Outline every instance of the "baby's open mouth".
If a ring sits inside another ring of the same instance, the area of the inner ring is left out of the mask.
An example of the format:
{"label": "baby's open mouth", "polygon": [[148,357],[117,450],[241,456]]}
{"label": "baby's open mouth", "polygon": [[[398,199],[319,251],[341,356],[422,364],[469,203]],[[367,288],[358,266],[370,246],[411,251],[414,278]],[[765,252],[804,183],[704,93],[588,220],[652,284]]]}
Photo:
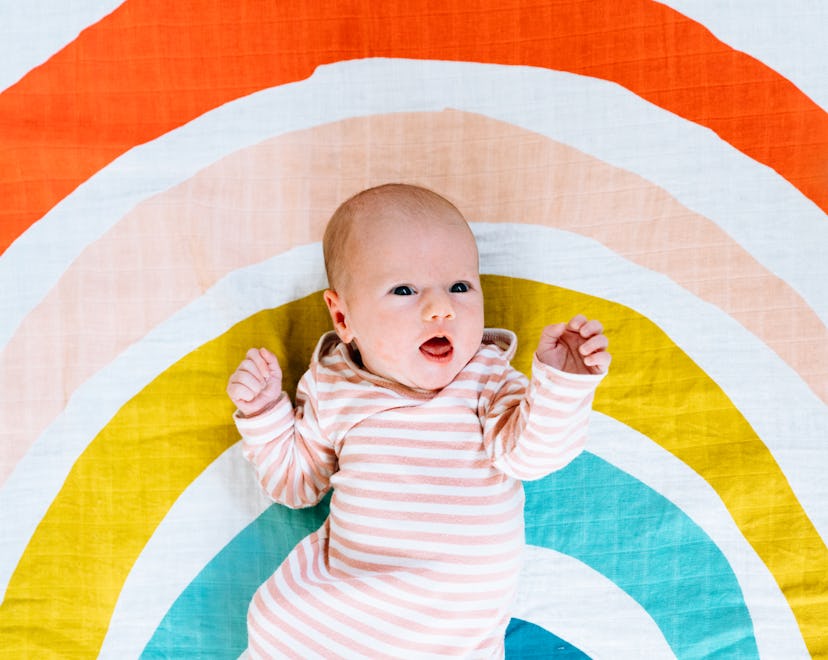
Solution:
{"label": "baby's open mouth", "polygon": [[443,361],[449,360],[453,352],[453,348],[450,340],[445,337],[434,337],[424,342],[420,347],[420,351],[428,358],[432,360]]}

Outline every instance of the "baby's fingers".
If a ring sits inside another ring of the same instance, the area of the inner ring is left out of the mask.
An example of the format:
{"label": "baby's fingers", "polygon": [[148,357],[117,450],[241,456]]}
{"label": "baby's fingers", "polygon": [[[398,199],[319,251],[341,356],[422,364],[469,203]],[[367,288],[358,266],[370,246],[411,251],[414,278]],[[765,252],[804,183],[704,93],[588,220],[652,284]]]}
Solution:
{"label": "baby's fingers", "polygon": [[541,342],[544,345],[548,345],[552,347],[556,346],[558,342],[567,329],[567,324],[561,323],[548,325],[542,329]]}
{"label": "baby's fingers", "polygon": [[[265,349],[250,349],[247,353],[245,358],[230,378],[226,391],[233,401],[251,401],[267,387],[268,380],[273,374],[282,374],[278,369],[278,361]],[[275,364],[275,372],[271,361],[271,357]]]}
{"label": "baby's fingers", "polygon": [[585,365],[594,369],[599,373],[603,373],[607,371],[612,359],[611,354],[605,351],[600,351],[582,358]]}
{"label": "baby's fingers", "polygon": [[236,371],[231,376],[226,390],[232,401],[250,401],[265,389],[267,385],[267,378],[259,373],[258,368],[254,365],[252,361],[245,360]]}
{"label": "baby's fingers", "polygon": [[248,365],[243,363],[230,378],[229,384],[238,386],[249,389],[255,393],[262,390],[265,386],[267,380],[266,376],[262,375],[256,367],[252,363]]}
{"label": "baby's fingers", "polygon": [[252,389],[248,386],[239,382],[231,382],[227,386],[226,391],[231,400],[232,401],[237,404],[244,402],[250,402],[257,396],[257,392]]}
{"label": "baby's fingers", "polygon": [[595,368],[603,372],[607,370],[611,361],[611,355],[606,350],[609,342],[605,335],[601,334],[592,337],[585,341],[578,349],[582,357],[584,364],[590,367]]}
{"label": "baby's fingers", "polygon": [[582,315],[578,315],[569,322],[568,327],[579,334],[582,338],[588,338],[603,333],[603,327],[600,321],[596,320],[597,319],[588,320]]}
{"label": "baby's fingers", "polygon": [[583,357],[599,351],[603,351],[608,348],[609,342],[606,336],[602,334],[596,334],[585,340],[580,346],[578,350]]}
{"label": "baby's fingers", "polygon": [[278,359],[273,353],[266,348],[262,348],[258,349],[259,356],[263,362],[265,369],[265,375],[277,374],[275,373],[281,374],[281,371]]}
{"label": "baby's fingers", "polygon": [[239,366],[239,371],[246,371],[255,376],[261,377],[262,381],[266,379],[271,372],[270,367],[267,360],[267,356],[263,352],[267,349],[252,348],[246,352],[245,358]]}

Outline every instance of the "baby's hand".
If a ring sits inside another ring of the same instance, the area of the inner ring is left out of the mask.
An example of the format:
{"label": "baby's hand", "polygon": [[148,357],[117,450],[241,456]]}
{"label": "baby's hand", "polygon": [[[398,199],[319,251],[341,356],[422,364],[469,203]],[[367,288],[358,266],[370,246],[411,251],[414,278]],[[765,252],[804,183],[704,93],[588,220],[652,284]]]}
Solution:
{"label": "baby's hand", "polygon": [[575,374],[598,374],[606,372],[611,360],[611,355],[607,352],[608,340],[603,333],[603,327],[598,320],[588,320],[582,315],[577,315],[566,324],[562,323],[548,326],[543,330],[537,351],[537,355],[540,361],[559,370]]}
{"label": "baby's hand", "polygon": [[258,349],[253,348],[248,351],[245,358],[230,378],[226,389],[227,393],[242,415],[246,417],[251,417],[261,413],[273,407],[281,395],[282,374],[277,358],[271,352],[264,348]]}

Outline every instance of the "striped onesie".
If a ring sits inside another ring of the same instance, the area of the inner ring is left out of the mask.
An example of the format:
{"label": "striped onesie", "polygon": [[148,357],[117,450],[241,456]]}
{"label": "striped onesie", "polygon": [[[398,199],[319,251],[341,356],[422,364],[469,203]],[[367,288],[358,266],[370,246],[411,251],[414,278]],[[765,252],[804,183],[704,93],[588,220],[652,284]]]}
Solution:
{"label": "striped onesie", "polygon": [[249,655],[255,658],[417,658],[424,657],[503,658],[504,635],[517,582],[524,542],[522,480],[539,478],[568,464],[583,448],[594,389],[603,376],[565,374],[534,360],[531,381],[508,364],[516,349],[516,335],[506,330],[486,330],[480,349],[452,383],[437,392],[412,390],[362,370],[334,333],[323,335],[297,390],[295,411],[284,392],[276,407],[254,418],[235,417],[246,458],[253,464],[264,488],[274,500],[293,508],[315,505],[332,486],[330,514],[322,527],[301,541],[255,595],[248,613]]}

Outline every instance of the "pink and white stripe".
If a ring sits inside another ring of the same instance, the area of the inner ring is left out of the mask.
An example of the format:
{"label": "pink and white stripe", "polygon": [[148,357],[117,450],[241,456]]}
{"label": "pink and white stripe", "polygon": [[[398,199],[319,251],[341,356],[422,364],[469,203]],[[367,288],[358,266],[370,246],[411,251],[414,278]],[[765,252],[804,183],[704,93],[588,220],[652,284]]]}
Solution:
{"label": "pink and white stripe", "polygon": [[450,386],[437,393],[406,390],[361,370],[331,332],[320,340],[310,368],[298,386],[296,411],[285,395],[273,410],[253,419],[236,418],[246,457],[253,463],[264,488],[275,500],[294,507],[313,505],[333,486],[329,516],[322,528],[302,541],[258,591],[248,611],[249,651],[254,657],[292,656],[317,657],[340,652],[343,657],[503,657],[503,634],[508,623],[524,549],[522,479],[540,477],[569,463],[584,446],[593,390],[602,377],[567,375],[536,362],[531,382],[508,364],[516,347],[513,333],[488,331],[481,349]]}

